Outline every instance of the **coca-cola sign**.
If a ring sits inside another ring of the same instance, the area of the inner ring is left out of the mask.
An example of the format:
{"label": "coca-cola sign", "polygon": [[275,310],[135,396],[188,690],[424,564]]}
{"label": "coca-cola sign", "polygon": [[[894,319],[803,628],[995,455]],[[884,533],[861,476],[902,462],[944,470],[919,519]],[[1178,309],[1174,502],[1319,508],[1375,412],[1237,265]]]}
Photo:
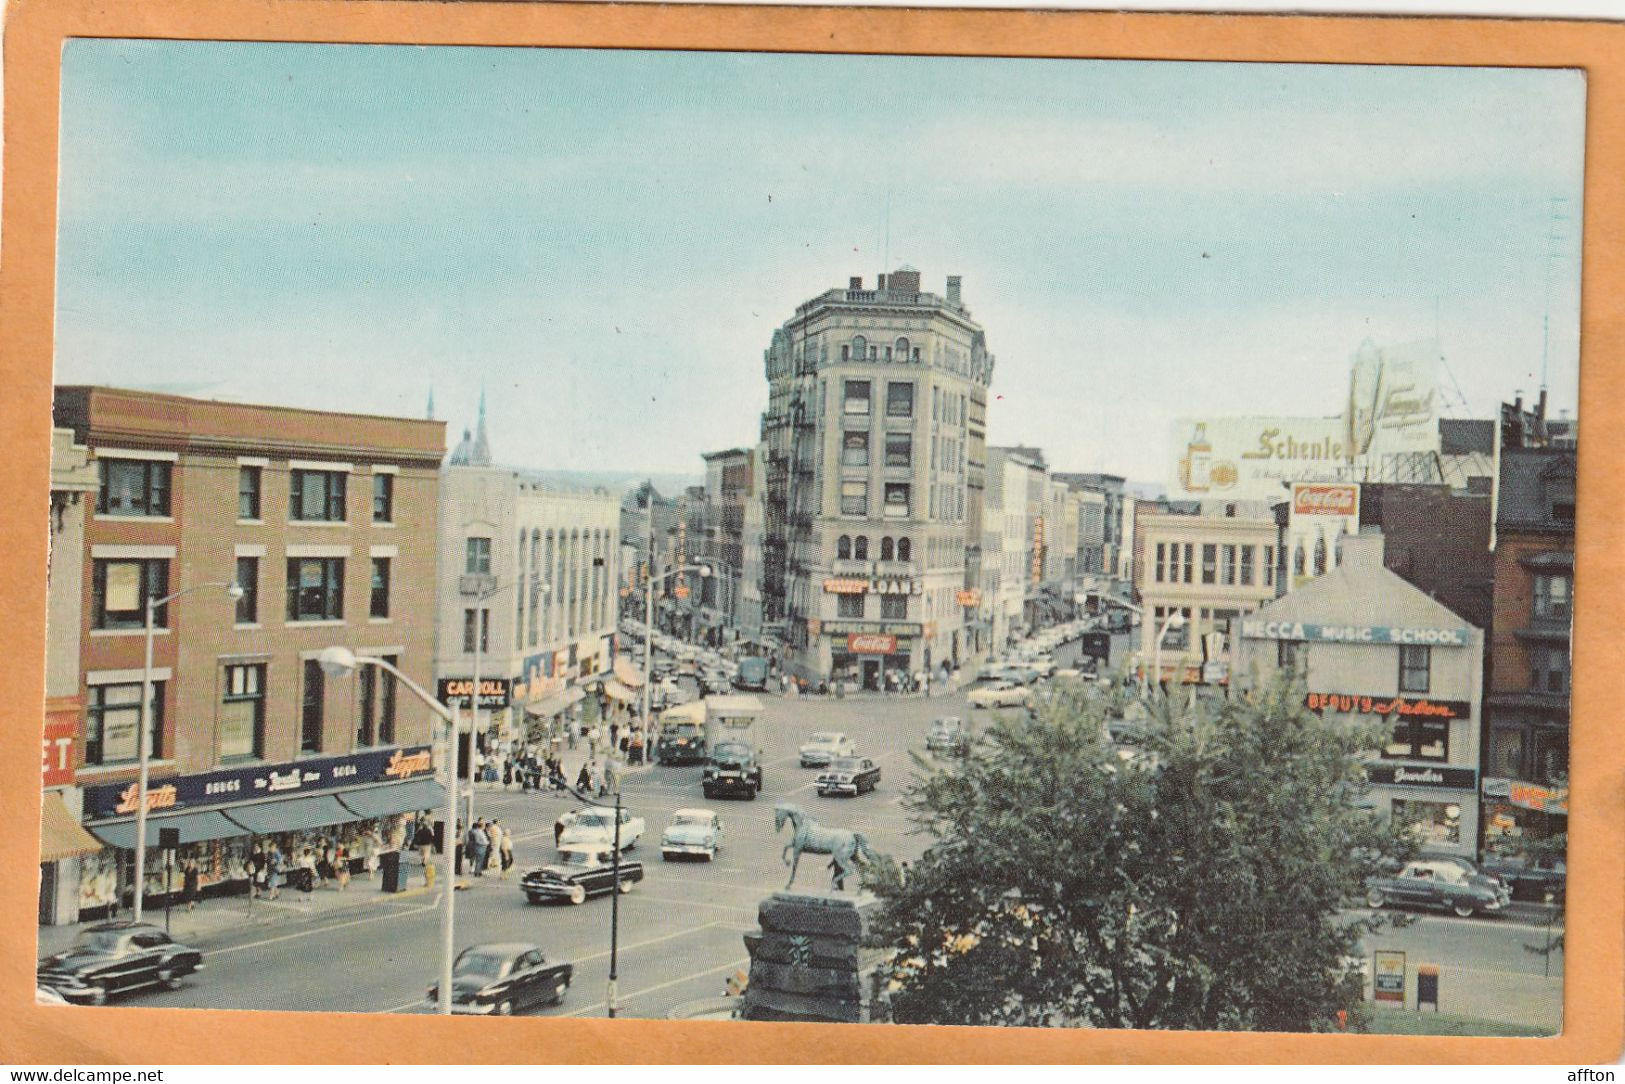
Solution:
{"label": "coca-cola sign", "polygon": [[1293,486],[1293,512],[1297,515],[1317,515],[1351,517],[1358,516],[1359,496],[1359,485],[1300,483]]}
{"label": "coca-cola sign", "polygon": [[897,646],[897,637],[888,635],[862,634],[849,634],[847,638],[848,650],[855,654],[870,654],[887,655],[895,653]]}

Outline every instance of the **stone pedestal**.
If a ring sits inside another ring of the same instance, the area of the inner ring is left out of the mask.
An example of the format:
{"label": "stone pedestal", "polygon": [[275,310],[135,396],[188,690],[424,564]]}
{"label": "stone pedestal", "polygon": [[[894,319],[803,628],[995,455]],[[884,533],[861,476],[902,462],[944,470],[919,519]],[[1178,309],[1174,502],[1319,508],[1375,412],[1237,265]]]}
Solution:
{"label": "stone pedestal", "polygon": [[870,1022],[884,1018],[884,1010],[874,1004],[872,975],[880,954],[862,947],[879,900],[868,894],[778,892],[758,905],[760,929],[744,937],[751,959],[749,982],[740,1004],[739,1019],[821,1022]]}

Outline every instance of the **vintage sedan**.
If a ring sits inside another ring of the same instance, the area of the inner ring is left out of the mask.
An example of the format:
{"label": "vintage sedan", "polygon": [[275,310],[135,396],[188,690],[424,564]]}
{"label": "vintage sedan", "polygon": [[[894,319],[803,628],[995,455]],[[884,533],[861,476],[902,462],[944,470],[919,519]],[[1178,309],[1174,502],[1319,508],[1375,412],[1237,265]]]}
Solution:
{"label": "vintage sedan", "polygon": [[1032,693],[1028,686],[1000,681],[973,690],[968,694],[967,699],[973,708],[1019,707],[1029,703]]}
{"label": "vintage sedan", "polygon": [[663,860],[671,860],[703,857],[707,861],[713,861],[722,843],[723,825],[717,814],[712,810],[700,808],[677,809],[670,823],[662,834],[661,851]]}
{"label": "vintage sedan", "polygon": [[143,923],[113,922],[92,926],[80,932],[71,948],[38,961],[37,984],[54,990],[72,1004],[103,1004],[109,997],[149,986],[178,987],[184,977],[205,968],[200,952],[176,941],[158,927]]}
{"label": "vintage sedan", "polygon": [[[613,847],[615,840],[615,814],[612,808],[578,810],[570,817],[558,839],[558,845],[561,850],[588,847]],[[622,808],[620,816],[619,848],[625,852],[633,849],[646,829],[644,819]]]}
{"label": "vintage sedan", "polygon": [[835,758],[852,756],[856,752],[854,743],[843,732],[818,732],[811,735],[806,743],[802,744],[799,749],[800,767],[821,767],[829,765]]}
{"label": "vintage sedan", "polygon": [[957,717],[942,717],[934,720],[931,725],[926,740],[927,751],[955,756],[963,756],[968,750],[968,731],[963,720]]}
{"label": "vintage sedan", "polygon": [[1459,917],[1468,917],[1479,912],[1493,914],[1502,910],[1510,903],[1510,893],[1504,886],[1489,878],[1469,874],[1455,863],[1437,860],[1421,860],[1408,863],[1395,875],[1372,878],[1367,884],[1366,902],[1372,909],[1390,905],[1447,908]]}
{"label": "vintage sedan", "polygon": [[816,777],[816,789],[820,797],[843,794],[855,797],[867,790],[872,791],[877,787],[880,779],[880,767],[870,758],[846,757],[833,760],[828,767]]}
{"label": "vintage sedan", "polygon": [[[589,896],[615,891],[616,875],[611,849],[607,847],[578,847],[562,849],[558,860],[526,873],[520,882],[520,887],[529,902],[533,904],[556,900],[567,900],[573,904],[582,904]],[[643,868],[640,862],[623,860],[619,864],[619,888],[622,893],[631,891],[632,886],[643,879]]]}
{"label": "vintage sedan", "polygon": [[[562,1004],[573,976],[573,967],[570,963],[549,964],[539,947],[518,942],[475,945],[462,951],[452,964],[452,1013],[457,1014],[490,1015],[511,1015],[533,1007]],[[438,1002],[439,986],[437,982],[429,986],[427,996],[429,1003]]]}

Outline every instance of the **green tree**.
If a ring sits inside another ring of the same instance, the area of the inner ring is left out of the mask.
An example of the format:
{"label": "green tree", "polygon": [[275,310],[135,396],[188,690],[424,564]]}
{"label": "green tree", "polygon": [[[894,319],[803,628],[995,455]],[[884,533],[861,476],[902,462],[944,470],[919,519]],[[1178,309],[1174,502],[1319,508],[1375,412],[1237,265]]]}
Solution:
{"label": "green tree", "polygon": [[1301,683],[1283,676],[1247,697],[1187,706],[1184,694],[1137,696],[1078,683],[1060,687],[1040,700],[1034,717],[998,716],[961,761],[924,762],[905,802],[915,827],[937,841],[907,873],[884,863],[868,881],[884,905],[874,928],[874,942],[894,951],[887,966],[893,1017],[911,1023],[1308,1031],[1335,1028],[1337,1011],[1361,1006],[1361,977],[1351,964],[1363,935],[1384,922],[1348,911],[1380,864],[1409,857],[1410,838],[1365,807],[1363,763],[1383,739],[1379,728],[1353,728],[1305,710]]}

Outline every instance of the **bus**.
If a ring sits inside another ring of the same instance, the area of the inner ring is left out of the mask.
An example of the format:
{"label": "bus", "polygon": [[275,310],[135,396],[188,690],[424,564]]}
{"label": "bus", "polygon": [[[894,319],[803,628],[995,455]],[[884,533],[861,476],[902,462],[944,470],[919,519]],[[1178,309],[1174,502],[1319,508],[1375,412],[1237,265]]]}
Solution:
{"label": "bus", "polygon": [[768,671],[767,659],[755,655],[740,659],[738,667],[738,672],[734,680],[735,686],[742,689],[765,690],[767,685]]}

